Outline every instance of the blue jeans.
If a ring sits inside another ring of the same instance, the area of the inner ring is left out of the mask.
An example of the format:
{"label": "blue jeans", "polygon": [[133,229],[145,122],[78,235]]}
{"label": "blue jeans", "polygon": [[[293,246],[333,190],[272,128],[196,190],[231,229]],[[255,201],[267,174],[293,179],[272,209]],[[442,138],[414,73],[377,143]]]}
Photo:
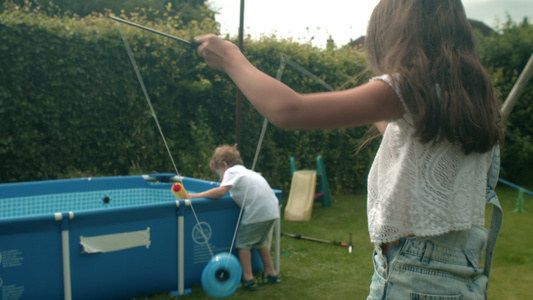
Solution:
{"label": "blue jeans", "polygon": [[[490,227],[488,231],[482,226],[474,226],[471,230],[450,232],[436,237],[406,238],[400,239],[398,246],[392,246],[386,257],[382,252],[382,248],[377,246],[373,254],[374,270],[368,300],[386,299],[399,300],[465,300],[469,299],[478,300],[487,299],[487,289],[495,243],[502,225],[503,213],[494,189],[497,182],[499,170],[499,147],[496,146],[493,153],[493,161],[488,173],[486,194],[487,204],[493,205]],[[479,263],[485,253],[485,262],[482,268]]]}
{"label": "blue jeans", "polygon": [[486,290],[488,279],[480,265],[486,245],[488,233],[486,229],[476,225],[471,230],[450,232],[446,234],[434,237],[416,238],[402,238],[398,246],[393,245],[387,256],[383,255],[381,247],[376,247],[373,258],[375,270],[370,288],[370,293],[367,300],[382,299],[406,300],[421,299],[427,300],[486,299]]}

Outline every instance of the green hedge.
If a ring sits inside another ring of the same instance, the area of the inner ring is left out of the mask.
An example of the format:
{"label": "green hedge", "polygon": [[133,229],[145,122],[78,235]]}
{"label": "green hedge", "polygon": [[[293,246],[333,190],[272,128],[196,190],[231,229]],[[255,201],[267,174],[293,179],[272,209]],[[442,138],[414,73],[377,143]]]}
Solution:
{"label": "green hedge", "polygon": [[[0,157],[1,163],[0,182],[52,179],[73,176],[117,175],[175,171],[161,138],[129,59],[116,22],[101,16],[90,16],[83,18],[52,18],[37,13],[6,10],[0,17],[0,61],[3,66],[0,77]],[[220,144],[234,144],[235,87],[226,75],[208,68],[195,52],[171,40],[128,26],[121,25],[130,44],[158,119],[180,173],[186,176],[215,179],[207,165],[213,149]],[[274,187],[287,189],[290,182],[289,158],[294,155],[300,168],[314,168],[317,154],[324,158],[333,192],[360,190],[365,184],[366,174],[373,152],[371,146],[354,158],[354,153],[367,129],[319,131],[283,131],[271,125],[267,131],[256,168],[268,178]],[[316,74],[331,85],[338,87],[350,81],[352,74],[363,73],[365,62],[361,53],[349,50],[328,52],[289,41],[278,41],[272,38],[258,42],[246,41],[246,54],[254,64],[273,76],[277,73],[282,52]],[[263,120],[244,98],[242,110],[241,150],[246,165],[251,168]],[[134,21],[179,37],[189,38],[203,32],[214,32],[216,27],[212,21],[207,20],[177,31],[170,25],[180,20],[168,19],[164,26],[135,17]],[[287,65],[282,80],[301,92],[324,90],[321,86]]]}
{"label": "green hedge", "polygon": [[[100,15],[83,17],[50,17],[36,12],[5,9],[0,16],[0,156],[0,182],[28,181],[80,176],[103,176],[175,171],[159,133],[129,59],[116,22]],[[195,52],[169,39],[125,25],[120,25],[130,44],[155,111],[179,171],[182,175],[216,180],[207,165],[212,152],[217,145],[235,143],[235,86],[224,73],[210,69]],[[355,150],[372,135],[367,128],[318,131],[284,131],[270,125],[267,130],[256,167],[270,182],[273,187],[288,190],[290,182],[289,157],[295,157],[298,169],[315,168],[317,154],[323,156],[331,189],[334,194],[358,192],[365,187],[367,174],[378,144],[373,141],[356,155]],[[284,54],[335,88],[344,89],[368,81],[364,55],[349,48],[323,50],[291,41],[267,37],[257,41],[245,40],[245,54],[253,64],[275,77],[280,65],[280,55]],[[217,31],[217,25],[208,14],[204,20],[184,24],[177,15],[172,17],[164,14],[162,23],[148,21],[138,14],[130,20],[170,34],[189,39],[198,34]],[[245,98],[242,105],[241,150],[246,165],[251,168],[263,122],[261,117]],[[299,92],[325,91],[323,87],[290,66],[286,66],[281,80]],[[521,141],[529,139],[522,133],[532,127],[509,126],[510,131]],[[522,154],[522,167],[531,161],[531,151]],[[526,119],[521,100],[519,115]],[[507,84],[512,86],[512,78],[502,77]],[[511,140],[509,148],[521,146]]]}
{"label": "green hedge", "polygon": [[[497,25],[497,32],[487,37],[480,37],[480,52],[483,64],[490,72],[494,85],[501,95],[502,101],[506,99],[518,78],[523,71],[527,62],[533,54],[533,24],[526,18],[516,24],[509,18],[503,23]],[[526,186],[532,186],[533,170],[530,166],[533,166],[533,79],[531,79],[520,96],[507,121],[506,137],[502,155],[502,168],[501,177]]]}

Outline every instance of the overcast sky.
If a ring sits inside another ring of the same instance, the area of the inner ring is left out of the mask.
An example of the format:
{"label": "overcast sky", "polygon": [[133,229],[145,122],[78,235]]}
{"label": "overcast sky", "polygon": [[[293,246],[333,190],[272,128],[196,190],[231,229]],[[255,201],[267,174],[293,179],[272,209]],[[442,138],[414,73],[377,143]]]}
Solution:
{"label": "overcast sky", "polygon": [[[378,0],[249,0],[245,0],[244,31],[245,35],[251,35],[255,40],[262,35],[268,36],[275,34],[280,37],[287,38],[291,37],[296,41],[307,42],[313,37],[313,45],[323,47],[330,34],[338,46],[342,45],[365,34],[369,17]],[[503,23],[506,19],[506,12],[510,15],[513,21],[518,22],[527,16],[532,24],[533,18],[533,0],[462,0],[469,18],[481,21],[491,27],[495,26],[498,22]],[[239,25],[240,0],[209,0],[210,7],[220,13],[215,17],[221,24],[221,33],[237,37]]]}

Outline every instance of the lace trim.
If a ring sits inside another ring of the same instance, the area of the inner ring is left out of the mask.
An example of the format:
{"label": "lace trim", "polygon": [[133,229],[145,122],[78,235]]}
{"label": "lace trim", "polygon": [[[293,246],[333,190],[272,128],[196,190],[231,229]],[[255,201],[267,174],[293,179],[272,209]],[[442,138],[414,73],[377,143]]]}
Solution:
{"label": "lace trim", "polygon": [[[408,109],[402,118],[390,121],[384,134],[383,139],[368,176],[368,203],[367,208],[370,238],[373,243],[391,242],[410,235],[421,236],[439,235],[451,231],[468,229],[475,225],[484,226],[485,200],[488,167],[490,167],[492,151],[483,154],[475,153],[466,156],[459,145],[445,141],[423,144],[413,137],[414,129],[410,123],[411,117]],[[405,108],[403,98],[389,75],[374,77],[372,80],[381,80],[393,87]]]}

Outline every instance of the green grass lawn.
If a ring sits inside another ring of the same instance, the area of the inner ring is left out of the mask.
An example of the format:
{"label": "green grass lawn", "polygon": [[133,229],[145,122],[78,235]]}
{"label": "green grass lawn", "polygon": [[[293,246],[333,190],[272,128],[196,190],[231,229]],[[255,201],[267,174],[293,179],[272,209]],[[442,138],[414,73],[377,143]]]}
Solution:
{"label": "green grass lawn", "polygon": [[[239,289],[226,299],[242,300],[247,299],[262,300],[277,299],[366,299],[373,270],[371,259],[373,246],[369,241],[366,216],[366,195],[332,196],[332,207],[322,208],[318,202],[314,205],[311,222],[287,222],[282,219],[281,231],[324,240],[348,243],[352,233],[353,252],[349,253],[347,247],[281,236],[281,284],[261,286],[258,290],[252,292]],[[533,230],[533,197],[524,195],[526,213],[513,213],[518,193],[515,189],[499,186],[497,190],[504,212],[504,224],[497,244],[489,286],[489,299],[531,299],[533,282],[533,242],[531,238]],[[201,285],[192,288],[192,295],[181,297],[185,299],[214,299],[202,290]],[[166,293],[144,297],[139,297],[134,300],[163,300],[174,299]],[[491,210],[489,206],[486,213],[489,219]]]}

